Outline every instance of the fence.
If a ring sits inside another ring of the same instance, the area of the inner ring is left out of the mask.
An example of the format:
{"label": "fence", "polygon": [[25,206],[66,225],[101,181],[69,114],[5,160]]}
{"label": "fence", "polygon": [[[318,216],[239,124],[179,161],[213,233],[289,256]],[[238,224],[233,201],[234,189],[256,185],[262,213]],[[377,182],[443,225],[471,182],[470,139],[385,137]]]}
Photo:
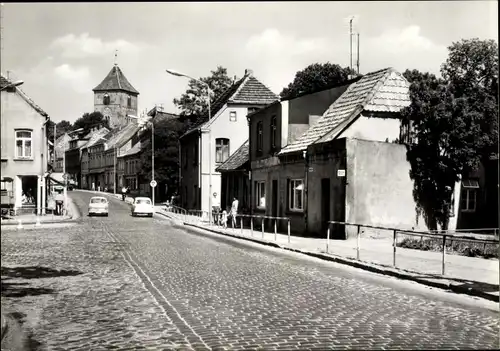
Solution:
{"label": "fence", "polygon": [[[286,222],[286,232],[288,236],[288,241],[290,244],[290,218],[286,217],[279,217],[260,215],[254,215],[238,214],[235,221],[231,220],[231,227],[233,231],[238,229],[238,217],[239,219],[239,228],[243,236],[243,230],[246,228],[250,229],[250,234],[253,238],[255,229],[259,228],[261,233],[262,239],[264,239],[264,235],[266,226],[266,221],[269,222],[274,234],[274,240],[277,241],[277,236],[279,232],[283,232],[278,230],[278,221],[282,221]],[[246,219],[247,225],[244,224]]]}
{"label": "fence", "polygon": [[[397,255],[398,239],[400,239],[400,244],[405,238],[412,237],[419,237],[421,242],[426,238],[431,242],[438,242],[441,249],[441,275],[445,275],[446,271],[446,248],[453,248],[453,242],[470,242],[484,246],[484,251],[486,251],[486,245],[492,245],[498,247],[499,241],[491,239],[473,239],[458,235],[443,233],[421,232],[392,228],[351,223],[336,221],[329,221],[328,226],[326,244],[326,251],[328,254],[331,250],[330,246],[331,242],[332,226],[334,225],[342,231],[352,235],[354,227],[356,235],[356,259],[361,260],[360,254],[361,248],[362,232],[367,232],[366,229],[376,234],[378,238],[369,242],[368,238],[364,238],[375,251],[378,251],[379,256],[383,255],[384,250],[379,250],[386,246],[389,240],[382,239],[390,239],[392,250],[392,266],[397,267]],[[413,260],[420,258],[416,256],[412,256]],[[377,259],[385,260],[382,257]],[[399,249],[405,250],[403,247]]]}

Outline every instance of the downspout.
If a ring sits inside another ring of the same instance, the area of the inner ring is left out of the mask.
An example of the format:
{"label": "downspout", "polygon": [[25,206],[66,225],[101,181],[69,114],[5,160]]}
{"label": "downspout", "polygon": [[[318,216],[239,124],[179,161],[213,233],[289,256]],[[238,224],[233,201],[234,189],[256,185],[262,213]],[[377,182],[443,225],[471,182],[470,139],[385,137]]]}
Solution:
{"label": "downspout", "polygon": [[48,150],[48,144],[43,140],[47,140],[46,131],[46,124],[49,122],[50,118],[47,114],[45,120],[42,126],[42,160],[41,164],[42,170],[41,175],[42,175],[41,179],[41,183],[37,185],[39,189],[41,184],[41,189],[40,193],[41,197],[41,209],[40,213],[45,216],[46,210],[46,179],[47,173],[46,175],[47,165],[44,163],[49,161],[47,156]]}
{"label": "downspout", "polygon": [[304,192],[304,204],[303,202],[304,207],[304,211],[305,231],[307,234],[308,230],[308,179],[309,165],[307,149],[303,151],[303,155],[305,167],[305,171]]}
{"label": "downspout", "polygon": [[251,122],[251,118],[247,116],[247,120],[249,133],[248,132],[249,137],[248,142],[249,140],[249,147],[248,145],[249,153],[249,176],[248,174],[249,180],[249,188],[250,194],[249,198],[250,206],[250,215],[253,216],[254,212],[254,204],[253,193],[254,195],[252,176],[252,139]]}

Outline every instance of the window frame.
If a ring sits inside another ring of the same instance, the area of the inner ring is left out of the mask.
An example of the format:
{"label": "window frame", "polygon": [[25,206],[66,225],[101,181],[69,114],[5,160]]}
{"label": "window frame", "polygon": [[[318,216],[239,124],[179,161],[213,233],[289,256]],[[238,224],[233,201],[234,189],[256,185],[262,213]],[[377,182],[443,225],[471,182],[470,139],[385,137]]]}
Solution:
{"label": "window frame", "polygon": [[[228,138],[216,138],[215,141],[215,163],[217,164],[221,164],[227,161],[227,160],[230,156],[230,139]],[[227,149],[227,156],[228,157],[224,158],[224,147],[228,148]],[[220,147],[220,157],[218,161],[218,151]],[[227,145],[224,145],[223,141],[227,141]],[[218,143],[220,140],[222,143],[220,146]]]}
{"label": "window frame", "polygon": [[[477,197],[479,188],[479,184],[477,180],[471,179],[466,179],[462,181],[461,197],[460,202],[460,208],[461,212],[471,213],[476,212],[477,208]],[[473,201],[470,199],[473,198]],[[470,205],[473,204],[473,206]]]}
{"label": "window frame", "polygon": [[257,122],[257,151],[258,153],[262,153],[263,151],[263,123],[264,122],[261,121]]}
{"label": "window frame", "polygon": [[[256,203],[256,208],[261,209],[265,209],[266,207],[266,182],[264,181],[255,181],[255,185]],[[261,205],[261,201],[262,197],[264,199],[264,203],[265,204]],[[263,189],[263,193],[262,195],[262,191]]]}
{"label": "window frame", "polygon": [[229,112],[229,121],[232,122],[236,122],[237,120],[237,111],[233,110]]}
{"label": "window frame", "polygon": [[127,108],[131,109],[132,107],[132,98],[129,94],[127,97]]}
{"label": "window frame", "polygon": [[[33,146],[33,130],[31,129],[15,129],[15,159],[22,160],[32,160],[34,159],[33,152],[34,151]],[[25,155],[26,145],[25,146],[26,141],[30,141],[30,155],[28,156]],[[19,138],[18,133],[30,133],[30,137],[20,137]],[[18,148],[18,141],[22,141],[21,148],[21,155],[19,155]]]}
{"label": "window frame", "polygon": [[110,97],[108,93],[105,93],[103,97],[103,105],[107,105],[106,106],[110,105]]}
{"label": "window frame", "polygon": [[270,135],[271,143],[271,148],[272,150],[276,150],[277,146],[277,116],[275,115],[274,114],[271,118],[271,131]]}
{"label": "window frame", "polygon": [[[304,180],[300,178],[295,178],[297,179],[289,179],[288,186],[288,208],[290,211],[299,212],[303,212],[304,210]],[[300,208],[295,205],[297,205],[295,196],[292,199],[292,194],[296,195],[295,194],[296,188],[297,187],[299,186],[302,185],[302,189],[300,189],[301,197],[301,206]]]}

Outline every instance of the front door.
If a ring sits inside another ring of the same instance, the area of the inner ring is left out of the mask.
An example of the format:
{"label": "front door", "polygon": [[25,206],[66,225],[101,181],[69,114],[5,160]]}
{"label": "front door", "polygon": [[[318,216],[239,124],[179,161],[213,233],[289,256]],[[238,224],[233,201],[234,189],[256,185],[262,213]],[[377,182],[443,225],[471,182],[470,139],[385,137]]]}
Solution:
{"label": "front door", "polygon": [[278,180],[273,180],[272,183],[272,214],[270,214],[274,217],[278,217]]}
{"label": "front door", "polygon": [[321,211],[322,231],[322,235],[326,233],[329,225],[328,221],[332,220],[330,219],[330,212],[331,214],[330,207],[330,178],[322,178],[321,181]]}

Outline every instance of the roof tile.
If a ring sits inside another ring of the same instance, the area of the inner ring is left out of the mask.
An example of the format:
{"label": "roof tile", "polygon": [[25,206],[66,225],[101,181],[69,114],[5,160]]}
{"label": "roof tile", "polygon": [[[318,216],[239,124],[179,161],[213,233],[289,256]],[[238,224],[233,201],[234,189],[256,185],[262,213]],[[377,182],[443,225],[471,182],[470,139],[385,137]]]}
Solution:
{"label": "roof tile", "polygon": [[239,148],[220,166],[215,170],[220,172],[236,170],[245,164],[249,159],[249,142],[248,140],[243,143],[243,145]]}
{"label": "roof tile", "polygon": [[328,134],[329,139],[333,139],[338,131],[348,124],[348,122],[357,117],[363,110],[374,111],[397,112],[409,105],[409,96],[408,89],[409,85],[402,75],[391,68],[387,68],[379,71],[369,73],[364,76],[358,81],[350,85],[348,89],[328,108],[318,122],[312,126],[300,137],[293,143],[287,146],[281,150],[280,154],[284,154],[305,149],[309,146]]}
{"label": "roof tile", "polygon": [[104,79],[98,86],[93,89],[93,91],[101,91],[116,90],[120,90],[130,92],[134,94],[140,94],[131,84],[126,78],[120,68],[116,64]]}

